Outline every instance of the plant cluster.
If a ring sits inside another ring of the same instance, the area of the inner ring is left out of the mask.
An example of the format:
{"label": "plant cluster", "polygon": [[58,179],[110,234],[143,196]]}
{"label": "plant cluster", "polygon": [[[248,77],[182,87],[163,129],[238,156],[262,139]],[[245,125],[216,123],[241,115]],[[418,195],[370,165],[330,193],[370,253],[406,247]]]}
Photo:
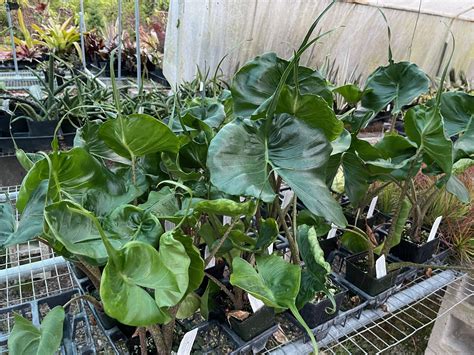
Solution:
{"label": "plant cluster", "polygon": [[[237,71],[229,87],[214,75],[202,74],[193,82],[184,84],[172,95],[141,92],[133,99],[117,89],[114,79],[111,95],[76,105],[82,121],[72,149],[60,150],[56,138],[52,143],[52,153],[17,154],[27,171],[16,202],[21,218],[17,226],[11,203],[1,203],[0,243],[2,247],[39,239],[72,262],[86,274],[100,294],[99,302],[106,314],[124,324],[136,327],[140,337],[151,334],[159,354],[169,354],[174,349],[173,334],[177,319],[190,317],[198,310],[207,319],[217,311],[230,318],[250,315],[249,298],[254,297],[276,312],[288,310],[307,332],[317,352],[317,344],[312,331],[301,314],[301,309],[323,293],[335,304],[333,291],[328,280],[331,268],[317,239],[333,225],[343,231],[342,242],[351,251],[367,251],[366,273],[374,274],[374,258],[388,254],[400,241],[412,213],[410,239],[419,239],[428,204],[444,189],[464,203],[471,200],[466,187],[453,171],[463,162],[472,160],[474,153],[473,97],[465,92],[444,92],[441,85],[434,100],[410,107],[429,87],[429,79],[415,63],[395,62],[389,54],[389,63],[376,69],[362,89],[351,83],[336,88],[319,71],[299,65],[301,55],[328,32],[311,37],[326,9],[313,25],[290,61],[269,52],[253,59]],[[397,202],[390,205],[391,223],[385,237],[378,240],[363,213],[370,199],[390,186],[397,186]],[[381,111],[389,111],[392,118],[403,117],[403,134],[391,130],[373,145],[358,135]],[[60,338],[47,343],[41,341],[42,335],[32,332],[37,342],[36,349],[53,354],[59,346]],[[338,199],[344,194],[358,215],[350,224]],[[351,108],[340,115],[334,111],[335,99],[339,94]],[[429,186],[421,190],[415,187],[419,173],[429,176]],[[44,322],[53,323],[50,318],[64,319],[64,311],[60,308],[51,312]],[[8,342],[11,349],[20,346],[24,339],[14,334]],[[75,83],[77,101],[87,97],[82,91],[86,83]],[[18,318],[13,334],[23,331],[29,325]],[[279,195],[289,188],[293,193],[285,203]],[[210,271],[225,267],[228,277]],[[53,112],[51,103],[44,115]],[[338,184],[339,193],[332,190]]]}

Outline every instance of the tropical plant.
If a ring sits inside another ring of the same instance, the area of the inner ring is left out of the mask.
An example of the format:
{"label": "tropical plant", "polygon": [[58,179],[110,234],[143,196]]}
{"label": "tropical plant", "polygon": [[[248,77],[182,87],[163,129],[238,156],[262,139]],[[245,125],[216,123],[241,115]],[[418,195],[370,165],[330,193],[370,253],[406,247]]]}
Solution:
{"label": "tropical plant", "polygon": [[17,13],[19,26],[23,39],[16,37],[14,39],[15,44],[18,58],[21,59],[30,61],[36,60],[41,58],[43,51],[42,45],[41,41],[35,39],[26,26],[23,17],[22,11],[20,8]]}
{"label": "tropical plant", "polygon": [[40,38],[39,43],[49,49],[49,52],[60,58],[65,59],[74,54],[74,48],[79,58],[81,55],[81,50],[78,42],[80,38],[80,34],[78,28],[71,24],[72,18],[69,18],[61,24],[56,23],[51,17],[47,24],[42,26],[41,27],[35,24],[32,25],[33,29],[37,32]]}

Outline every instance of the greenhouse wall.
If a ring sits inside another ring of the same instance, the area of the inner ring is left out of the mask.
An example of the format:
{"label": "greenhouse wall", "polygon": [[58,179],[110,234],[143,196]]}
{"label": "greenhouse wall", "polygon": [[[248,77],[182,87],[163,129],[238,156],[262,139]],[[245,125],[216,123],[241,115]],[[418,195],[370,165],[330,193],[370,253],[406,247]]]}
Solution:
{"label": "greenhouse wall", "polygon": [[[456,44],[452,64],[458,74],[461,70],[470,78],[474,77],[474,8],[471,0],[455,0],[451,1],[423,0],[421,6],[418,0],[367,0],[363,1],[340,1],[331,10],[331,15],[324,18],[319,27],[319,33],[334,30],[304,54],[301,64],[321,67],[325,62],[331,73],[328,77],[340,84],[358,78],[362,80],[379,65],[387,61],[388,43],[387,26],[377,7],[381,7],[391,28],[393,57],[395,61],[410,60],[417,63],[432,77],[439,75],[441,61],[449,56],[451,48],[450,30],[454,34]],[[222,58],[227,55],[220,66],[226,79],[248,60],[266,51],[276,51],[280,56],[289,58],[300,43],[312,22],[330,1],[306,0],[237,0],[171,0],[165,50],[164,73],[172,85],[184,80],[192,80],[198,67],[202,70],[206,67],[213,72]]]}

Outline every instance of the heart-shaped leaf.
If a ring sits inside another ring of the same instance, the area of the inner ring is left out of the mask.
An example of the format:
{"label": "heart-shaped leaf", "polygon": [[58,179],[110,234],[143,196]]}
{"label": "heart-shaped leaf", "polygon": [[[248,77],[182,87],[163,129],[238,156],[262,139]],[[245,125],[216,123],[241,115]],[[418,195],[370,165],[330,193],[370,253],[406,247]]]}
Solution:
{"label": "heart-shaped leaf", "polygon": [[209,148],[208,165],[211,175],[211,181],[216,187],[224,192],[234,195],[245,195],[257,197],[266,202],[273,202],[275,195],[268,179],[272,169],[277,172],[303,202],[309,210],[340,226],[344,226],[346,222],[339,205],[333,198],[325,182],[326,165],[329,159],[331,147],[328,141],[322,132],[289,115],[284,114],[275,117],[271,123],[268,135],[258,123],[247,120],[241,120],[237,119],[223,127],[212,141]]}
{"label": "heart-shaped leaf", "polygon": [[423,150],[424,160],[427,158],[435,162],[446,174],[450,175],[452,170],[453,160],[453,145],[450,139],[446,137],[443,125],[443,119],[438,108],[436,106],[426,109],[421,107],[410,109],[405,116],[405,130],[409,139],[418,144],[419,148]]}
{"label": "heart-shaped leaf", "polygon": [[104,309],[107,314],[125,324],[133,326],[146,326],[158,323],[166,323],[171,319],[167,310],[180,302],[187,292],[189,281],[189,272],[190,260],[183,245],[173,237],[172,231],[161,235],[159,251],[147,244],[135,241],[127,243],[122,249],[116,250],[108,244],[109,260],[103,271],[101,281],[100,294]]}
{"label": "heart-shaped leaf", "polygon": [[403,107],[409,104],[420,95],[428,92],[429,86],[429,79],[423,71],[415,64],[408,62],[401,62],[397,63],[393,63],[385,67],[379,67],[369,76],[366,86],[367,93],[362,99],[362,106],[375,112],[379,112],[389,104],[393,102],[393,106],[392,113],[395,114],[399,113]]}
{"label": "heart-shaped leaf", "polygon": [[171,130],[164,124],[151,116],[143,114],[135,114],[128,116],[120,116],[115,119],[110,119],[102,124],[99,130],[99,136],[105,143],[109,147],[115,152],[121,156],[129,159],[159,152],[168,152],[177,153],[179,149],[179,140]]}
{"label": "heart-shaped leaf", "polygon": [[15,314],[15,324],[8,339],[8,349],[10,354],[21,355],[52,355],[58,352],[63,336],[63,326],[65,315],[64,307],[56,306],[45,316],[41,324],[40,328],[35,327],[30,321],[18,314]]}
{"label": "heart-shaped leaf", "polygon": [[[282,75],[289,63],[279,57],[274,53],[266,53],[246,63],[235,75],[232,84],[231,92],[234,103],[234,113],[236,117],[249,118],[253,116],[261,116],[264,111],[263,107],[268,104],[269,100],[274,94],[281,79]],[[332,105],[333,97],[326,81],[318,72],[304,67],[298,67],[298,86],[301,94],[307,94],[318,95],[324,98],[329,105]],[[286,83],[289,85],[294,85],[294,75],[290,74]]]}

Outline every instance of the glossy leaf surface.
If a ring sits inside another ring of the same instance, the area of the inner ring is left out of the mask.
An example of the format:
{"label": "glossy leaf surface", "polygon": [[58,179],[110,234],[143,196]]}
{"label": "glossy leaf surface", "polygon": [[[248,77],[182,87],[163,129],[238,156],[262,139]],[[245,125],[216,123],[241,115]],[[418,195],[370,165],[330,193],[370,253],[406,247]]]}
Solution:
{"label": "glossy leaf surface", "polygon": [[52,355],[58,352],[63,336],[63,326],[65,315],[64,307],[57,306],[47,313],[42,322],[40,328],[35,327],[31,322],[20,315],[15,314],[15,324],[8,339],[8,349],[10,354],[21,355]]}

